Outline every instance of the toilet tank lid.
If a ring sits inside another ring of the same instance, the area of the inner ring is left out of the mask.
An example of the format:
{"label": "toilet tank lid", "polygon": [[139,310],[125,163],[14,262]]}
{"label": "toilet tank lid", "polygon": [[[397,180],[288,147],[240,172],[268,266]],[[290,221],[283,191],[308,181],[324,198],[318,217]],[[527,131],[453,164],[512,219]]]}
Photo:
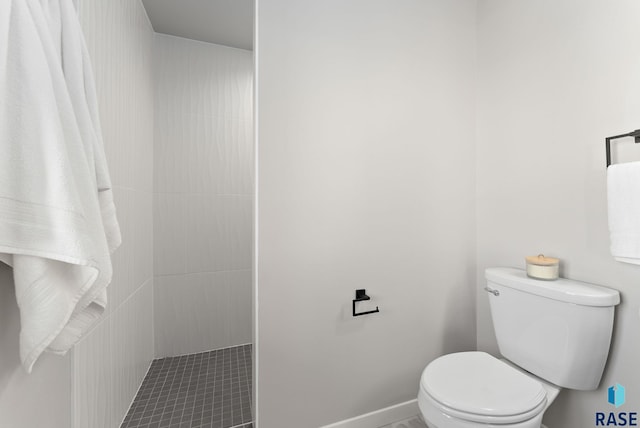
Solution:
{"label": "toilet tank lid", "polygon": [[563,278],[551,281],[540,280],[529,278],[524,270],[509,268],[498,267],[485,269],[485,276],[488,281],[496,284],[515,289],[528,293],[560,301],[586,306],[594,306],[603,307],[618,305],[620,301],[619,291],[613,289],[592,284]]}

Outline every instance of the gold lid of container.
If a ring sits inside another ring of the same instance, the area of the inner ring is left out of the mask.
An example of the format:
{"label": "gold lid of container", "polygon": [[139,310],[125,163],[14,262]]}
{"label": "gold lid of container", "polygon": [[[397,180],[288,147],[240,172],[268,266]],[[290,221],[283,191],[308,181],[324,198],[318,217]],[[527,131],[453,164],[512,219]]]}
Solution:
{"label": "gold lid of container", "polygon": [[551,266],[559,264],[559,258],[547,257],[541,254],[534,256],[529,256],[525,257],[527,263],[535,265],[544,266]]}

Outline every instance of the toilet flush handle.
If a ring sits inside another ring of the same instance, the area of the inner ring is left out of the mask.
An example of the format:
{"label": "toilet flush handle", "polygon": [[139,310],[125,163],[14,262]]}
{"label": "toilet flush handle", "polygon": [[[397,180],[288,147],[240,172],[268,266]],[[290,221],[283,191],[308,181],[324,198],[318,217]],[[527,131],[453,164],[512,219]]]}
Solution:
{"label": "toilet flush handle", "polygon": [[500,294],[501,293],[497,290],[492,289],[486,286],[485,285],[484,290],[494,295],[495,296],[499,296]]}

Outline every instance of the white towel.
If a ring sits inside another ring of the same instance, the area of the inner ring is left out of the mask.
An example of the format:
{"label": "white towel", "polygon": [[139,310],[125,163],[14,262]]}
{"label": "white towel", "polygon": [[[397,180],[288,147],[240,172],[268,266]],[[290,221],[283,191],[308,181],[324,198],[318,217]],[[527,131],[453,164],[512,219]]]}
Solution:
{"label": "white towel", "polygon": [[89,59],[77,14],[71,0],[0,0],[0,260],[13,266],[17,300],[21,317],[20,354],[24,368],[29,372],[43,351],[63,353],[70,349],[101,315],[107,303],[106,290],[112,275],[110,252],[120,245],[120,235],[100,131],[95,90]]}
{"label": "white towel", "polygon": [[607,170],[608,217],[611,241],[611,252],[616,260],[627,263],[640,264],[640,161],[610,165]]}

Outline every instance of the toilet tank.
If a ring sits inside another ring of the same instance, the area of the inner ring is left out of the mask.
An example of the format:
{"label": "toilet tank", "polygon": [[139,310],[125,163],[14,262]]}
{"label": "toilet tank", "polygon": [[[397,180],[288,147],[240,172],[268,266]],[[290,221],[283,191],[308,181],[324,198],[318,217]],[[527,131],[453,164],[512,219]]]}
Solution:
{"label": "toilet tank", "polygon": [[614,318],[614,307],[620,302],[619,291],[608,288],[563,278],[553,281],[546,281],[529,278],[523,270],[508,268],[490,268],[485,271],[488,295],[493,322],[500,353],[507,359],[524,369],[558,386],[580,390],[592,390],[598,387],[609,352]]}

